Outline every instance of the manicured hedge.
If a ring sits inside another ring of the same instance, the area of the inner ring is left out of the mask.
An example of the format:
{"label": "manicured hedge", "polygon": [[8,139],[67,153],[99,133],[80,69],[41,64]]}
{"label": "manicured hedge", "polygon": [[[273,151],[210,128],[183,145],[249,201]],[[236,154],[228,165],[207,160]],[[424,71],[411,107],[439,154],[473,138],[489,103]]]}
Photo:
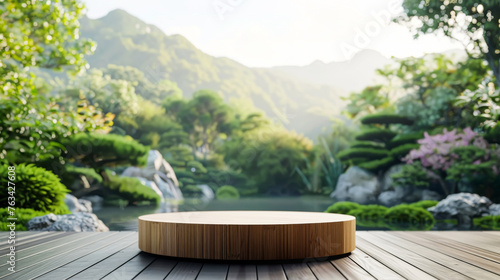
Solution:
{"label": "manicured hedge", "polygon": [[436,206],[439,202],[440,201],[430,200],[424,200],[409,204],[409,206],[417,207],[428,210],[428,208]]}
{"label": "manicured hedge", "polygon": [[474,219],[473,222],[475,225],[485,229],[494,230],[500,230],[500,215],[496,216],[486,216]]}
{"label": "manicured hedge", "polygon": [[397,229],[414,230],[428,230],[432,228],[435,224],[435,220],[432,214],[424,209],[408,205],[399,205],[390,208],[384,217],[385,222],[389,228]]}

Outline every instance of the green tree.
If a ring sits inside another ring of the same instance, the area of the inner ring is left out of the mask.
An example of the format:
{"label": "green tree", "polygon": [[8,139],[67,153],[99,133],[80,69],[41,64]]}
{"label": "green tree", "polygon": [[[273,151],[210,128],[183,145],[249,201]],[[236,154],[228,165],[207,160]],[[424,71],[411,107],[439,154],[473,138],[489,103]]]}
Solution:
{"label": "green tree", "polygon": [[500,15],[500,2],[491,0],[483,1],[472,0],[450,1],[403,0],[404,15],[395,19],[397,22],[404,23],[414,30],[416,37],[423,34],[434,33],[441,33],[462,43],[470,55],[485,59],[488,63],[496,79],[497,85],[500,85],[500,27],[499,23]]}
{"label": "green tree", "polygon": [[30,95],[33,90],[33,81],[34,75],[26,73],[31,68],[38,67],[54,69],[64,68],[75,72],[81,72],[88,66],[83,56],[91,54],[96,47],[90,40],[79,39],[79,25],[78,18],[82,16],[84,4],[77,0],[63,1],[59,0],[49,1],[19,1],[5,0],[0,2],[0,54],[0,84],[5,96],[16,95]]}
{"label": "green tree", "polygon": [[187,100],[176,98],[167,98],[164,104],[165,111],[171,118],[180,124],[188,135],[193,156],[196,160],[200,152],[205,161],[213,149],[216,140],[226,138],[232,131],[232,120],[234,117],[233,111],[226,105],[221,97],[217,93],[206,90],[202,90],[195,93],[191,100]]}
{"label": "green tree", "polygon": [[257,187],[258,191],[263,193],[273,188],[279,188],[292,191],[305,191],[301,176],[294,170],[297,167],[302,170],[306,169],[306,163],[305,158],[310,159],[313,155],[313,146],[310,140],[293,132],[289,132],[283,129],[269,129],[250,133],[241,138],[235,138],[225,143],[221,151],[224,155],[225,162],[232,168],[241,172],[250,179],[250,183]]}

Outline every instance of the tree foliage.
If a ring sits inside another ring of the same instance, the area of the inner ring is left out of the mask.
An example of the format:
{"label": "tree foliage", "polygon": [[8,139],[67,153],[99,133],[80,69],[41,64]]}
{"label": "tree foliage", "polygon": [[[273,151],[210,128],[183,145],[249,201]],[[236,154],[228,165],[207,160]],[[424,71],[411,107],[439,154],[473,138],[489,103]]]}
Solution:
{"label": "tree foliage", "polygon": [[474,0],[443,1],[403,0],[404,15],[395,20],[402,23],[407,23],[415,32],[416,37],[422,34],[434,33],[443,34],[464,44],[467,50],[473,55],[478,55],[487,61],[498,83],[500,83],[500,28],[499,24],[500,12],[500,3],[497,1],[480,1]]}

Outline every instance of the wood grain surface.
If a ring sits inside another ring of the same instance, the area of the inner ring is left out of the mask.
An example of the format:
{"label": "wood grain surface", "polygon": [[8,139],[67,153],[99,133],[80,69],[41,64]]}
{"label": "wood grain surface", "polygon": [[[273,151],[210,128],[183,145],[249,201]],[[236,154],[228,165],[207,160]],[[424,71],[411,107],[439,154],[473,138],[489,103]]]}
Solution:
{"label": "wood grain surface", "polygon": [[275,260],[317,258],[349,253],[355,249],[355,217],[346,215],[323,213],[301,212],[264,211],[199,211],[195,212],[184,212],[153,214],[139,217],[139,248],[143,251],[159,255],[188,258],[222,260]]}

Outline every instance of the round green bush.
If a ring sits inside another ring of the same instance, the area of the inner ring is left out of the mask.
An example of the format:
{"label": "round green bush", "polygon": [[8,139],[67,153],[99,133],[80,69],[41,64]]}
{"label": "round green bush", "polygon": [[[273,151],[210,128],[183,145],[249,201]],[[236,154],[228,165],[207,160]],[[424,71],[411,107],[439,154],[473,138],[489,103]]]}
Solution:
{"label": "round green bush", "polygon": [[436,206],[439,202],[440,201],[430,200],[423,200],[413,203],[409,204],[409,206],[418,207],[424,209],[428,209],[428,208]]}
{"label": "round green bush", "polygon": [[218,188],[216,194],[216,198],[221,200],[232,199],[239,199],[239,193],[237,189],[232,186],[225,185]]}
{"label": "round green bush", "polygon": [[15,167],[13,180],[8,180],[13,173],[9,174],[9,166],[5,165],[0,165],[0,190],[2,193],[0,200],[1,206],[9,206],[8,201],[8,192],[12,190],[7,188],[12,185],[12,181],[15,185],[15,208],[30,208],[37,211],[51,212],[55,214],[65,214],[70,213],[64,201],[65,195],[70,191],[62,184],[57,176],[51,172],[43,168],[37,167],[32,164],[20,164]]}
{"label": "round green bush", "polygon": [[[35,217],[42,216],[47,214],[50,212],[38,211],[31,209],[15,208],[15,218],[17,218],[16,223],[16,230],[25,231],[27,230],[26,225],[29,220]],[[9,212],[8,208],[0,208],[0,231],[10,231],[10,228],[6,227],[9,225],[7,218],[12,217]]]}
{"label": "round green bush", "polygon": [[377,221],[382,220],[383,216],[384,217],[388,210],[388,208],[384,206],[378,205],[364,205],[360,207],[352,210],[347,213],[349,215],[355,216],[358,220]]}
{"label": "round green bush", "polygon": [[390,229],[397,230],[429,230],[435,225],[435,220],[431,213],[421,208],[408,205],[399,205],[390,208],[384,216],[384,220],[386,224]]}
{"label": "round green bush", "polygon": [[333,204],[327,208],[325,212],[327,213],[331,213],[346,214],[350,211],[354,209],[358,209],[358,208],[362,207],[362,205],[352,202],[344,201],[342,202],[338,202]]}

